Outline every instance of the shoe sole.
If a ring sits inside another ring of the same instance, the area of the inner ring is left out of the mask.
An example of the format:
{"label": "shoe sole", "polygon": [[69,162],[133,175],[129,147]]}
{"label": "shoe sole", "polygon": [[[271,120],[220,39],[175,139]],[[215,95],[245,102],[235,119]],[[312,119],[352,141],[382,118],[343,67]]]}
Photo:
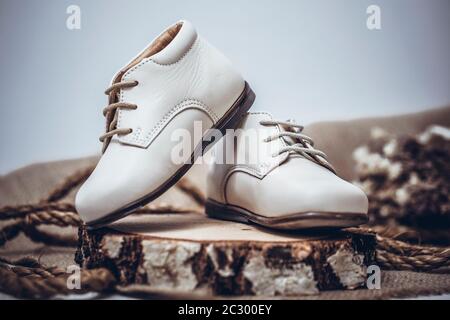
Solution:
{"label": "shoe sole", "polygon": [[199,155],[203,154],[218,141],[211,141],[213,136],[214,129],[222,131],[221,132],[224,136],[226,129],[235,129],[242,117],[245,115],[252,105],[255,99],[255,94],[246,81],[244,90],[232,106],[222,118],[209,130],[204,135],[201,142],[197,145],[192,154],[190,163],[185,164],[171,177],[162,185],[149,194],[99,219],[94,220],[87,223],[86,224],[89,229],[96,229],[102,227],[120,219],[130,214],[137,209],[153,201],[165,192],[183,177],[192,166]]}
{"label": "shoe sole", "polygon": [[216,219],[226,220],[250,224],[255,224],[274,229],[287,230],[322,229],[328,229],[333,228],[338,229],[357,226],[365,223],[369,220],[367,214],[359,213],[339,213],[317,212],[309,212],[292,214],[288,216],[280,218],[269,218],[259,215],[240,207],[220,203],[211,199],[207,199],[205,206],[205,212],[207,216]]}

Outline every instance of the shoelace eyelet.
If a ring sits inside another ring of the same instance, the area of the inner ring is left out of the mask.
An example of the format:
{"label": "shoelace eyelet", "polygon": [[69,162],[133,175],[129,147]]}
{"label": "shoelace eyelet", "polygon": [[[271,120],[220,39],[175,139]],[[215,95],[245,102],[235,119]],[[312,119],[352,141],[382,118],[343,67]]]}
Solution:
{"label": "shoelace eyelet", "polygon": [[130,80],[126,81],[122,80],[121,82],[117,82],[113,84],[105,90],[105,94],[109,96],[110,101],[110,105],[106,107],[103,111],[104,116],[107,118],[106,132],[100,138],[100,140],[103,144],[102,152],[104,152],[112,138],[115,134],[120,135],[126,135],[131,133],[134,131],[130,128],[124,129],[117,129],[116,125],[117,123],[117,109],[126,109],[135,110],[139,107],[135,104],[123,102],[117,102],[118,98],[113,95],[117,95],[118,90],[135,87],[139,84],[139,80]]}

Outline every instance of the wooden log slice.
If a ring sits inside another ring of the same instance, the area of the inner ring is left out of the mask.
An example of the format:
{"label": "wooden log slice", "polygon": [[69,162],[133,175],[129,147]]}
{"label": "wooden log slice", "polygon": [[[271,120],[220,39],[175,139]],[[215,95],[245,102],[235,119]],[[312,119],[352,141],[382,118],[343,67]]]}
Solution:
{"label": "wooden log slice", "polygon": [[155,290],[167,290],[173,292],[198,292],[203,294],[228,295],[288,296],[315,294],[322,290],[345,289],[355,289],[365,285],[366,277],[366,267],[374,262],[375,246],[375,237],[370,234],[359,234],[342,231],[335,231],[300,233],[282,233],[260,228],[256,226],[210,219],[200,213],[133,215],[113,224],[111,228],[92,231],[80,228],[80,241],[75,260],[82,266],[89,268],[106,267],[113,271],[123,285],[139,284]]}

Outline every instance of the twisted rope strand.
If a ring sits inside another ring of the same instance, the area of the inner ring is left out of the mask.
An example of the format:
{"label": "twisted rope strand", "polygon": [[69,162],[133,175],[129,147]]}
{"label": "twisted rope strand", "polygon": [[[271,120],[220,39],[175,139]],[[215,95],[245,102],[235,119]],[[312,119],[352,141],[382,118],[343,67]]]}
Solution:
{"label": "twisted rope strand", "polygon": [[42,202],[40,203],[23,205],[11,206],[6,206],[0,209],[0,220],[5,220],[23,218],[31,213],[37,213],[45,211],[76,212],[74,205],[70,203],[56,203],[54,202],[50,203],[46,203]]}
{"label": "twisted rope strand", "polygon": [[12,267],[4,263],[0,263],[0,290],[5,293],[20,298],[36,298],[40,299],[53,297],[58,294],[66,294],[92,292],[111,292],[116,284],[116,279],[110,271],[104,268],[90,269],[80,269],[80,278],[81,289],[69,289],[67,282],[69,274],[65,273],[52,271],[51,269],[40,266],[28,271],[24,277],[24,269],[20,268]]}
{"label": "twisted rope strand", "polygon": [[422,271],[431,271],[442,267],[446,267],[450,266],[450,249],[445,249],[439,253],[435,253],[432,255],[425,255],[411,256],[397,254],[390,252],[377,248],[376,254],[376,258],[377,262],[383,269],[390,270],[399,270]]}
{"label": "twisted rope strand", "polygon": [[22,259],[12,262],[4,258],[0,258],[0,264],[9,265],[10,269],[15,273],[20,276],[24,277],[31,276],[37,276],[47,278],[60,276],[66,274],[65,270],[57,266],[47,267],[42,266],[38,261],[32,258],[26,258]]}
{"label": "twisted rope strand", "polygon": [[[450,267],[450,247],[436,247],[415,245],[381,236],[376,233],[376,263],[385,270],[399,270],[422,271],[430,271],[444,267]],[[360,234],[374,233],[373,229],[362,227],[350,228],[347,231]]]}

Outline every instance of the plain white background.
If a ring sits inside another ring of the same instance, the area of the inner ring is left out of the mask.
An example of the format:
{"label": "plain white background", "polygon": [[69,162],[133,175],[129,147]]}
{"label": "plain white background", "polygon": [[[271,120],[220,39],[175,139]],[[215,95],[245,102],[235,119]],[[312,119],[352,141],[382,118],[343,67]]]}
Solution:
{"label": "plain white background", "polygon": [[[228,56],[251,84],[258,96],[253,110],[269,110],[281,119],[292,118],[305,124],[315,121],[397,114],[429,109],[450,104],[450,0],[349,0],[345,1],[321,0],[302,1],[234,0],[220,1],[130,0],[126,1],[106,0],[0,0],[0,94],[0,174],[33,162],[78,157],[98,153],[101,147],[98,138],[105,126],[101,111],[107,102],[103,93],[113,74],[167,26],[182,18],[192,21],[200,33]],[[381,8],[381,30],[371,31],[366,28],[366,8],[374,3]],[[67,7],[73,3],[81,8],[81,30],[66,29]]]}

